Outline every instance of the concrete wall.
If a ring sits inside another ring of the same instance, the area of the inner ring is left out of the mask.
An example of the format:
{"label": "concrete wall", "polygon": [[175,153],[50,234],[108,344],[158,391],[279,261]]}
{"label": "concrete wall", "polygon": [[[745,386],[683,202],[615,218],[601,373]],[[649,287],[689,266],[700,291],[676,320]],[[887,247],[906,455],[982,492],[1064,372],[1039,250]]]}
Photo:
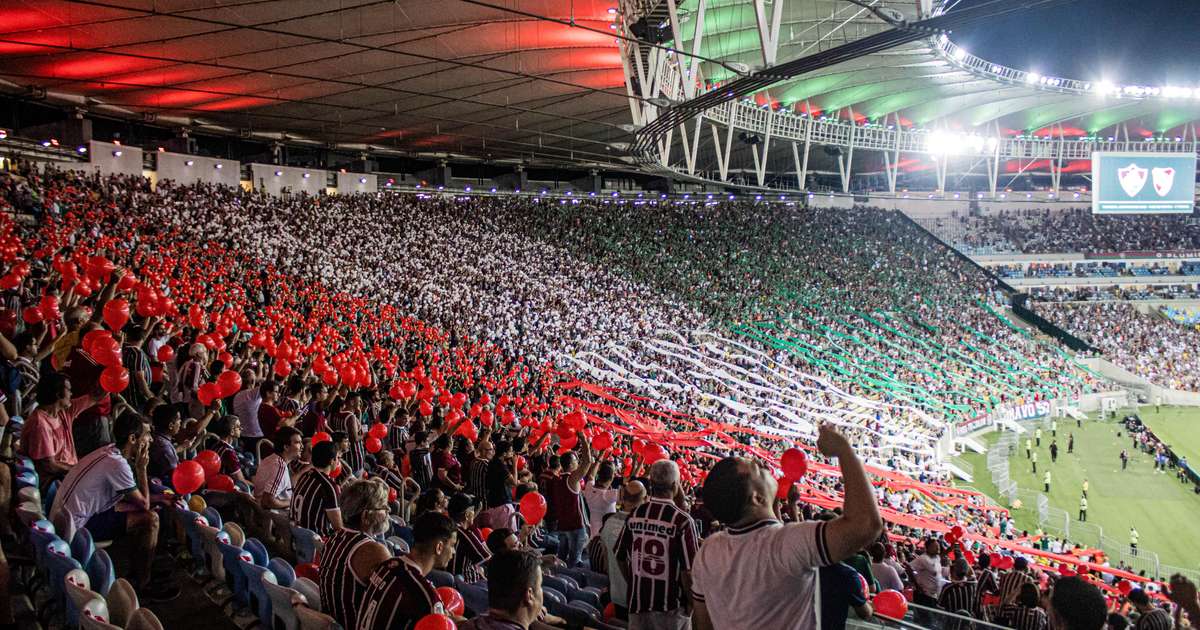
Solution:
{"label": "concrete wall", "polygon": [[367,193],[373,193],[378,191],[378,182],[376,174],[348,173],[343,173],[339,172],[337,175],[337,183],[336,187],[339,194]]}
{"label": "concrete wall", "polygon": [[143,150],[136,147],[129,147],[101,141],[91,140],[89,144],[89,162],[85,170],[92,172],[98,172],[104,175],[111,175],[116,174],[141,176],[143,171]]}
{"label": "concrete wall", "polygon": [[234,186],[238,185],[240,178],[240,163],[236,160],[221,159],[168,152],[159,152],[157,156],[157,177],[159,181],[168,180],[181,184],[190,184],[198,182]]}
{"label": "concrete wall", "polygon": [[326,189],[327,170],[254,163],[250,165],[252,174],[252,184],[255,190],[261,190],[273,195],[279,195],[286,191],[294,194],[305,193],[312,195],[318,195]]}

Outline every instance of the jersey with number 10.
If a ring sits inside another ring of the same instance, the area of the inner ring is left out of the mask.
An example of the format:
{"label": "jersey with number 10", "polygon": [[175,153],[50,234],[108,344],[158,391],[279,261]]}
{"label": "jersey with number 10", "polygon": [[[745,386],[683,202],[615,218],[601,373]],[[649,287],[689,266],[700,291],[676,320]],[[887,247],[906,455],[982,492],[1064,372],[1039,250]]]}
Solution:
{"label": "jersey with number 10", "polygon": [[668,499],[652,498],[631,512],[616,547],[617,557],[627,561],[631,571],[629,586],[629,612],[634,613],[675,610],[686,603],[688,594],[681,580],[682,573],[691,570],[693,560],[698,550],[698,538],[692,518]]}

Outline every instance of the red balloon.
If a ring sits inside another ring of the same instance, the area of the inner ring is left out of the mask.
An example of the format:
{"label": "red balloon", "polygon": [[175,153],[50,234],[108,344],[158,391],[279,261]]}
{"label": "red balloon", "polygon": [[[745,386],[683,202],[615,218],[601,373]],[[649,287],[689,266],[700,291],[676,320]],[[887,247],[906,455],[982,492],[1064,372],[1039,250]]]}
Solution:
{"label": "red balloon", "polygon": [[44,319],[44,313],[37,307],[31,307],[33,306],[23,309],[22,316],[25,323],[31,325],[41,323]]}
{"label": "red balloon", "polygon": [[128,301],[120,298],[116,298],[107,302],[104,306],[102,312],[105,323],[114,331],[119,330],[130,320],[130,307]]}
{"label": "red balloon", "polygon": [[1117,583],[1117,590],[1123,595],[1127,595],[1131,592],[1133,588],[1133,584],[1128,580],[1124,579]]}
{"label": "red balloon", "polygon": [[479,418],[482,425],[486,427],[491,427],[494,422],[494,416],[492,411],[485,409],[480,414]]}
{"label": "red balloon", "polygon": [[289,362],[283,359],[277,359],[274,368],[274,373],[281,378],[285,378],[290,375],[292,368]]}
{"label": "red balloon", "polygon": [[45,320],[57,320],[61,315],[59,308],[59,300],[57,296],[53,295],[46,295],[41,300],[38,307],[41,312]]}
{"label": "red balloon", "polygon": [[480,535],[482,539],[486,542],[490,536],[492,532],[492,528],[486,527],[482,527],[484,528],[480,528]]}
{"label": "red balloon", "polygon": [[951,528],[950,532],[956,540],[961,540],[965,532],[964,528],[959,525],[956,525]]}
{"label": "red balloon", "polygon": [[515,460],[516,468],[519,471],[525,469],[527,464],[525,459],[522,455],[518,455]]}
{"label": "red balloon", "polygon": [[111,394],[115,394],[125,390],[128,386],[130,381],[130,376],[128,370],[120,365],[106,367],[102,372],[99,379],[102,388],[107,392]]}
{"label": "red balloon", "polygon": [[888,589],[876,594],[873,600],[873,604],[876,614],[886,618],[898,620],[903,618],[907,613],[908,603],[900,592]]}
{"label": "red balloon", "polygon": [[338,376],[335,370],[330,369],[322,374],[322,379],[323,383],[329,387],[335,387],[338,383]]}
{"label": "red balloon", "polygon": [[414,630],[456,630],[457,626],[450,617],[440,614],[428,614],[418,621],[414,626]]}
{"label": "red balloon", "polygon": [[606,606],[603,613],[605,620],[610,620],[616,617],[616,611],[615,604],[610,601]]}
{"label": "red balloon", "polygon": [[793,480],[798,480],[806,475],[807,469],[807,459],[805,454],[802,450],[795,448],[789,448],[782,454],[780,463],[784,476]]}
{"label": "red balloon", "polygon": [[427,401],[422,400],[419,406],[419,412],[421,416],[427,417],[431,416],[433,412],[433,408],[431,404]]}
{"label": "red balloon", "polygon": [[202,450],[192,460],[200,465],[205,475],[205,479],[209,479],[215,476],[219,473],[221,465],[221,460],[219,454],[212,450]]}
{"label": "red balloon", "polygon": [[388,426],[382,423],[376,423],[369,428],[368,435],[370,436],[382,440],[388,435]]}
{"label": "red balloon", "polygon": [[591,443],[593,449],[597,451],[605,451],[612,447],[613,443],[613,438],[610,433],[601,431],[593,439]]}
{"label": "red balloon", "polygon": [[647,445],[643,450],[644,459],[646,464],[651,464],[669,458],[665,450],[660,444],[653,443]]}
{"label": "red balloon", "polygon": [[382,442],[379,438],[372,436],[368,436],[365,441],[365,447],[368,452],[374,454],[382,450],[383,446]]}
{"label": "red balloon", "polygon": [[175,351],[172,346],[164,344],[164,345],[160,347],[156,354],[158,361],[165,364],[171,362],[175,357]]}
{"label": "red balloon", "polygon": [[235,489],[235,485],[233,480],[230,476],[223,474],[217,474],[208,481],[208,488],[211,490],[223,492],[233,492]]}
{"label": "red balloon", "polygon": [[445,610],[450,613],[456,616],[462,616],[465,606],[462,596],[457,590],[452,587],[446,586],[436,587],[438,596]]}
{"label": "red balloon", "polygon": [[295,573],[297,577],[303,577],[319,583],[319,567],[313,563],[304,563],[295,566]]}
{"label": "red balloon", "polygon": [[397,501],[398,496],[398,491],[394,488],[389,488],[388,495],[388,501],[389,503]]}
{"label": "red balloon", "polygon": [[782,477],[777,480],[777,493],[776,498],[785,501],[787,500],[789,490],[795,483],[795,481],[786,477]]}
{"label": "red balloon", "polygon": [[203,469],[200,464],[194,461],[184,461],[179,464],[172,473],[172,484],[176,492],[180,494],[189,494],[194,492],[200,488],[204,483],[205,479],[205,474]]}
{"label": "red balloon", "polygon": [[522,496],[519,505],[519,510],[521,514],[529,524],[536,525],[541,522],[547,511],[547,505],[545,497],[537,492],[530,492]]}
{"label": "red balloon", "polygon": [[324,431],[320,431],[315,433],[312,439],[312,446],[323,442],[327,442],[333,440],[330,434]]}
{"label": "red balloon", "polygon": [[205,406],[211,405],[215,401],[221,398],[221,387],[216,383],[205,383],[197,390],[197,399]]}
{"label": "red balloon", "polygon": [[241,391],[242,379],[239,373],[234,370],[225,370],[217,377],[217,384],[220,389],[220,394],[222,398],[231,396]]}
{"label": "red balloon", "polygon": [[343,472],[343,468],[342,463],[338,461],[330,472],[330,478],[336,479],[341,476]]}

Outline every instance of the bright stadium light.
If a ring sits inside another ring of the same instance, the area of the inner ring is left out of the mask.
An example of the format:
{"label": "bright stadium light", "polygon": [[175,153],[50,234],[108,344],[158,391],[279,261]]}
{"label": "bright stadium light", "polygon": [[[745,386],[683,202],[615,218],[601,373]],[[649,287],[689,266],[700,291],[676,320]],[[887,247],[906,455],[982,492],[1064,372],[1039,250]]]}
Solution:
{"label": "bright stadium light", "polygon": [[1031,84],[1036,83],[1044,77],[1035,72],[1029,72],[1026,76],[1026,81]]}
{"label": "bright stadium light", "polygon": [[965,59],[968,55],[967,51],[962,48],[957,48],[954,54],[955,59],[961,61]]}

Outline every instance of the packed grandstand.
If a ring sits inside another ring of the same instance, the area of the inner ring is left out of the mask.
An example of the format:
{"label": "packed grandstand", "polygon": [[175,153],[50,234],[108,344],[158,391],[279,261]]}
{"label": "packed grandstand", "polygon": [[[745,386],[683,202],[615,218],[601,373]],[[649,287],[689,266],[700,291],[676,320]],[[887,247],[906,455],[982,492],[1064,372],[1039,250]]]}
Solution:
{"label": "packed grandstand", "polygon": [[[198,2],[181,6],[20,0],[0,9],[0,88],[6,129],[0,129],[0,628],[328,630],[1012,628],[1016,630],[1167,630],[1200,625],[1200,537],[1188,525],[1200,493],[1193,428],[1200,400],[1200,223],[1194,209],[1199,90],[1071,80],[982,60],[949,36],[1015,10],[1007,1],[669,0],[383,3]],[[1104,156],[1140,161],[1103,170]]]}

